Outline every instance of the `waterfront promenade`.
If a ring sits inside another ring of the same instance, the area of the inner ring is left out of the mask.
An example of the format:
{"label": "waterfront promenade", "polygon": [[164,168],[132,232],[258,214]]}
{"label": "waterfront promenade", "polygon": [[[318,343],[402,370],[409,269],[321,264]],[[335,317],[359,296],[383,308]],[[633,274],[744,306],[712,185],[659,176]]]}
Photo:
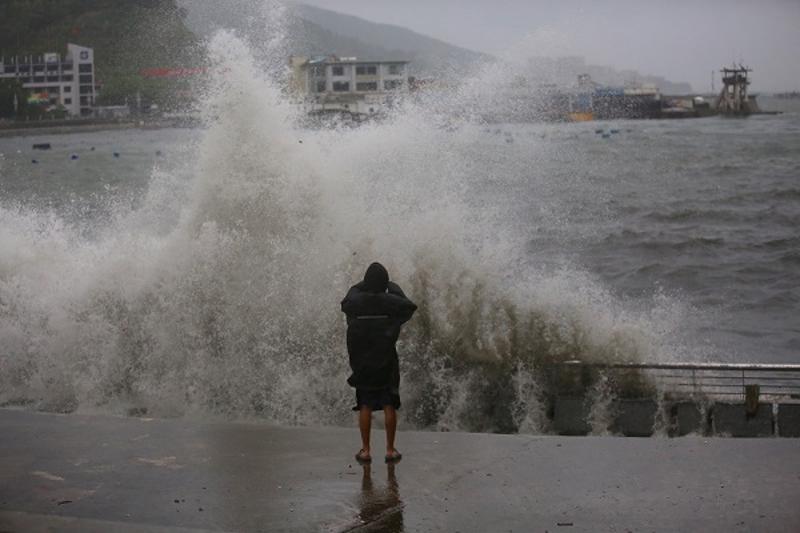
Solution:
{"label": "waterfront promenade", "polygon": [[[285,428],[256,423],[207,422],[45,414],[14,410],[0,410],[0,532],[47,531],[370,531],[524,532],[531,531],[798,531],[800,521],[800,439],[566,437],[419,432],[400,431],[399,446],[406,456],[393,472],[381,461],[376,461],[368,475],[352,459],[358,441],[356,428]],[[381,433],[377,433],[373,445],[379,454]]]}
{"label": "waterfront promenade", "polygon": [[137,129],[153,130],[154,129],[192,127],[200,125],[199,120],[183,118],[138,118],[129,117],[124,119],[73,119],[57,121],[5,122],[0,121],[0,138],[39,136],[48,135],[63,135],[77,133],[86,133],[102,131]]}

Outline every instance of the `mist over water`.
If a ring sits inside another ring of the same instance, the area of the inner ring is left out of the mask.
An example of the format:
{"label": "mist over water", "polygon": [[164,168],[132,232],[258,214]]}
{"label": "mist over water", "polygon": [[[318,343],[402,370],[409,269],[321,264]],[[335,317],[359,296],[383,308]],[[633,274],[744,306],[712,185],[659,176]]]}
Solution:
{"label": "mist over water", "polygon": [[[539,431],[543,425],[543,365],[558,360],[697,360],[715,353],[708,343],[686,333],[701,313],[678,294],[655,290],[631,302],[580,265],[580,259],[555,251],[560,242],[589,242],[597,235],[573,210],[583,208],[559,196],[551,180],[586,188],[590,183],[569,171],[569,158],[545,172],[530,166],[531,157],[514,157],[514,150],[536,150],[535,136],[553,134],[546,128],[523,133],[533,140],[523,146],[497,140],[496,150],[486,150],[487,128],[477,125],[443,125],[442,102],[408,104],[387,121],[352,129],[309,130],[298,127],[295,112],[243,39],[223,30],[207,43],[214,78],[201,106],[206,124],[171,165],[155,164],[142,194],[124,191],[99,197],[88,214],[79,206],[54,205],[40,197],[4,198],[0,208],[0,403],[29,404],[43,409],[123,411],[134,406],[156,416],[196,415],[251,416],[288,424],[350,424],[353,394],[345,382],[348,372],[340,300],[370,262],[379,260],[421,309],[401,334],[402,416],[411,427],[484,431]],[[514,191],[533,181],[535,193],[516,203]],[[601,185],[583,209],[606,193]],[[282,42],[277,37],[269,46],[277,54]],[[542,168],[554,164],[542,155]]]}

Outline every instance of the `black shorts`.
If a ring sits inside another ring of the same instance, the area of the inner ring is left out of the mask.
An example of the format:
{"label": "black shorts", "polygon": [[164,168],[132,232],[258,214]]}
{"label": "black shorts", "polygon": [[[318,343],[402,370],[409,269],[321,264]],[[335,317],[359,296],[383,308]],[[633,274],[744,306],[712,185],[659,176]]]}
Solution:
{"label": "black shorts", "polygon": [[390,406],[399,409],[401,405],[399,394],[397,392],[387,388],[375,390],[366,390],[356,388],[356,405],[352,411],[359,411],[362,405],[368,407],[374,411],[383,410],[385,406]]}

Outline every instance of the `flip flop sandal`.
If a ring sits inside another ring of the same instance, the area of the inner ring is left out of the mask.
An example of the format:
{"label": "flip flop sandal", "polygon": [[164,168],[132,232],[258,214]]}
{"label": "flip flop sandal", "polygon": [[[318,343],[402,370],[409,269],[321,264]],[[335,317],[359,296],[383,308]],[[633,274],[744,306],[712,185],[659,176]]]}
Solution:
{"label": "flip flop sandal", "polygon": [[366,456],[362,455],[363,449],[362,449],[357,453],[355,454],[355,458],[358,463],[363,464],[367,464],[371,463],[372,460],[370,456]]}
{"label": "flip flop sandal", "polygon": [[399,462],[402,458],[402,454],[398,452],[395,453],[397,454],[389,455],[387,454],[385,457],[385,462],[388,463],[395,463]]}

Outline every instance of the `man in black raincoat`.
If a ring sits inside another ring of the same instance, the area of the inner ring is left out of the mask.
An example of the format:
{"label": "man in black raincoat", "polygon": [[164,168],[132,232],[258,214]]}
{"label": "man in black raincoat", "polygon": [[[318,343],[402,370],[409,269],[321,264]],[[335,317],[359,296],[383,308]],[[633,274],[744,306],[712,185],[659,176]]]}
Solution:
{"label": "man in black raincoat", "polygon": [[347,382],[356,389],[356,406],[354,410],[359,412],[359,423],[363,448],[355,455],[359,462],[371,462],[370,447],[371,414],[373,410],[384,410],[387,445],[386,462],[398,461],[402,456],[394,447],[396,428],[396,409],[400,408],[399,386],[400,378],[398,356],[395,345],[398,339],[402,324],[409,320],[417,308],[405,295],[398,285],[390,281],[387,270],[379,263],[372,263],[368,268],[362,281],[351,288],[340,305],[347,317],[347,346],[352,373]]}

